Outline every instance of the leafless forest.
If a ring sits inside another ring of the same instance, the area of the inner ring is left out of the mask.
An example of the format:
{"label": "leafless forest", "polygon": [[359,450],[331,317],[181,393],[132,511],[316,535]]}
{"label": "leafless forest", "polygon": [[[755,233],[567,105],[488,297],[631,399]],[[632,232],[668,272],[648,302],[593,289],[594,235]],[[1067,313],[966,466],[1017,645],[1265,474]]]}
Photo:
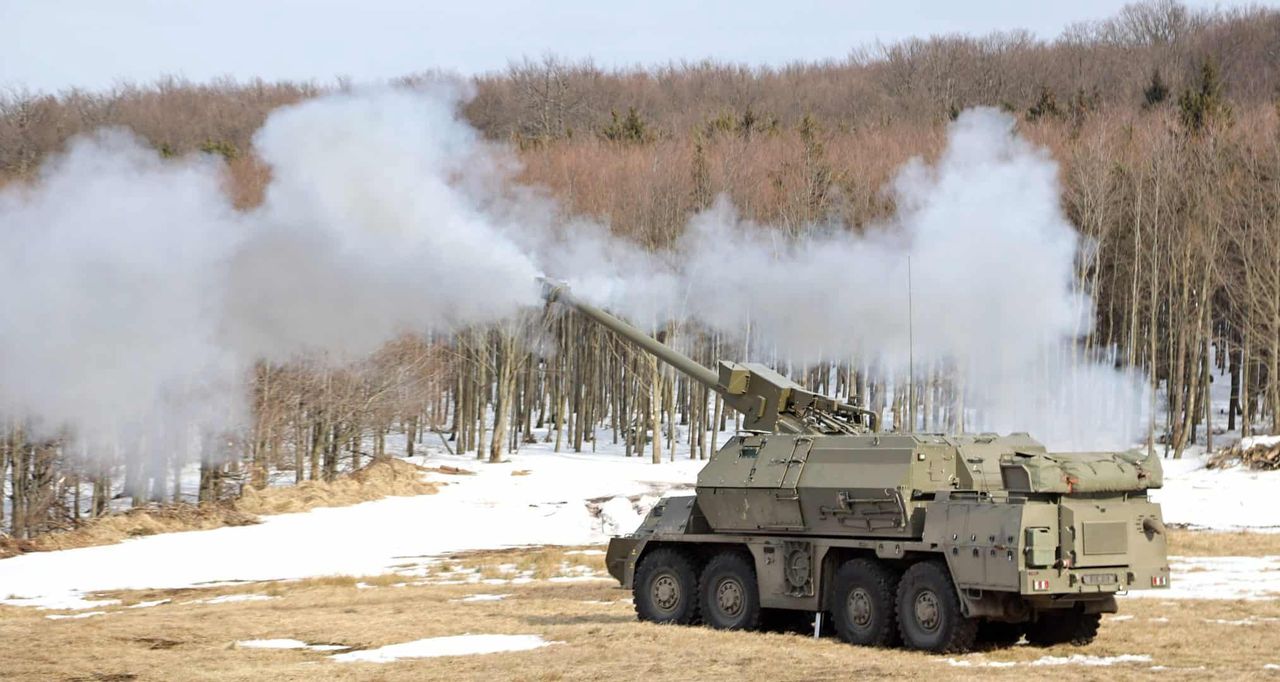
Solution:
{"label": "leafless forest", "polygon": [[[1130,6],[1111,19],[1073,27],[1047,43],[1022,33],[920,39],[856,52],[841,60],[768,69],[707,62],[615,71],[549,57],[529,59],[477,79],[465,115],[484,135],[518,149],[522,181],[549,189],[569,213],[606,221],[615,233],[656,249],[673,243],[691,215],[723,192],[751,219],[787,232],[830,221],[856,232],[894,212],[882,189],[904,160],[938,153],[947,122],[968,106],[995,106],[1017,114],[1021,133],[1049,150],[1062,167],[1063,203],[1074,225],[1096,245],[1081,255],[1077,273],[1098,304],[1096,326],[1081,348],[1108,351],[1119,364],[1142,368],[1167,404],[1150,426],[1149,442],[1167,445],[1173,457],[1214,427],[1279,433],[1280,380],[1280,12],[1269,10],[1195,12],[1166,1]],[[389,436],[497,459],[539,433],[563,450],[592,451],[595,432],[645,458],[704,457],[718,445],[702,426],[732,420],[706,392],[574,316],[531,314],[525,319],[452,335],[402,338],[360,363],[335,368],[319,357],[259,366],[244,388],[254,396],[251,424],[164,464],[132,457],[127,442],[109,457],[87,458],[59,439],[34,441],[16,419],[3,429],[0,474],[10,479],[12,505],[0,528],[21,539],[108,512],[117,493],[138,505],[183,499],[212,503],[285,472],[296,480],[328,478],[381,454]],[[0,98],[0,185],[22,185],[72,136],[104,126],[131,127],[162,155],[214,153],[227,160],[226,188],[241,208],[257,204],[270,171],[257,161],[249,139],[271,109],[345,85],[173,81],[96,93],[8,94]],[[965,427],[942,382],[929,373],[916,377],[916,391],[890,391],[851,367],[787,367],[781,369],[832,395],[858,395],[899,424],[935,431]],[[716,338],[672,327],[666,337],[704,362],[742,352]],[[1210,380],[1231,383],[1231,408],[1215,415],[1207,400]],[[202,461],[199,490],[179,485],[182,466]]]}

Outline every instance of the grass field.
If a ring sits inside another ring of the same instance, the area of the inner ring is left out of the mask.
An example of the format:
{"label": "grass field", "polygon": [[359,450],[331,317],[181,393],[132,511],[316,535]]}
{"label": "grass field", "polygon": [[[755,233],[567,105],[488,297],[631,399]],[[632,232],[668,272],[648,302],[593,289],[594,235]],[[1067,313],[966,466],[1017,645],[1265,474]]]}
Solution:
{"label": "grass field", "polygon": [[1168,553],[1173,556],[1269,556],[1280,555],[1280,533],[1218,532],[1193,531],[1177,529],[1170,529],[1168,545]]}
{"label": "grass field", "polygon": [[[975,677],[1023,678],[1052,671],[1091,679],[1176,678],[1251,679],[1280,672],[1264,666],[1280,664],[1280,602],[1122,600],[1120,615],[1105,618],[1099,639],[1088,648],[1020,646],[959,656],[939,656],[851,647],[833,638],[816,639],[800,634],[721,632],[703,628],[666,627],[636,622],[628,594],[605,579],[551,580],[544,576],[602,570],[600,555],[556,548],[463,554],[446,560],[428,585],[396,574],[363,578],[341,577],[184,590],[157,590],[108,594],[122,603],[95,609],[102,614],[80,618],[48,618],[65,614],[26,608],[0,608],[0,678],[74,680],[411,680],[782,679],[842,679],[864,675],[904,678],[962,679]],[[238,640],[285,638],[361,649],[463,633],[538,635],[556,644],[530,651],[375,663],[340,663],[328,659],[329,653],[306,650],[264,650],[239,647]],[[1106,667],[1062,662],[1073,654],[1130,659]],[[528,582],[445,584],[471,573],[482,580],[522,574]],[[474,594],[508,595],[500,600],[461,601]],[[230,595],[255,595],[254,601],[208,601]],[[1196,538],[1207,547],[1213,538]]]}

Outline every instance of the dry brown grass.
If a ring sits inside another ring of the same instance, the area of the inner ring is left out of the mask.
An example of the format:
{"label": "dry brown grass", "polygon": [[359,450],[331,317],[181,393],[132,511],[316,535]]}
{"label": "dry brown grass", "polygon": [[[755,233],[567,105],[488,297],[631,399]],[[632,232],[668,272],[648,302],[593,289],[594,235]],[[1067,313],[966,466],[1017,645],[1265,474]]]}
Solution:
{"label": "dry brown grass", "polygon": [[123,513],[93,519],[74,529],[46,534],[28,541],[18,541],[0,536],[0,558],[31,551],[45,551],[111,544],[135,537],[164,533],[253,524],[259,515],[300,512],[319,507],[347,506],[390,496],[435,494],[440,484],[422,481],[423,468],[400,460],[388,458],[375,460],[366,466],[331,482],[305,481],[297,485],[256,490],[247,487],[242,496],[229,505],[170,505],[133,509]]}
{"label": "dry brown grass", "polygon": [[455,571],[476,571],[484,578],[509,579],[514,576],[524,576],[537,579],[544,579],[567,575],[607,575],[602,547],[573,547],[547,546],[526,548],[476,551],[455,554],[445,557],[445,563]]}
{"label": "dry brown grass", "polygon": [[405,496],[437,493],[438,484],[421,480],[423,469],[410,463],[392,458],[377,459],[358,470],[329,482],[317,481],[305,481],[291,486],[273,487],[262,490],[247,488],[235,504],[236,509],[247,513],[263,515],[300,512],[319,507],[331,507],[346,506],[390,496]]}
{"label": "dry brown grass", "polygon": [[207,529],[229,526],[249,525],[258,522],[254,515],[227,505],[213,505],[199,506],[182,504],[133,509],[123,513],[94,519],[75,529],[45,534],[25,543],[24,551],[47,551],[117,543],[129,538],[172,532]]}
{"label": "dry brown grass", "polygon": [[438,465],[440,466],[429,467],[425,467],[424,470],[447,475],[455,475],[468,476],[475,475],[474,471],[446,465]]}
{"label": "dry brown grass", "polygon": [[1257,556],[1280,555],[1280,533],[1224,532],[1195,531],[1179,529],[1170,529],[1168,539],[1168,554],[1176,556]]}
{"label": "dry brown grass", "polygon": [[[626,594],[607,581],[513,585],[399,586],[400,575],[361,580],[385,588],[357,589],[353,577],[202,590],[157,590],[124,594],[127,603],[171,599],[169,603],[150,608],[109,607],[107,614],[80,620],[49,620],[41,610],[0,607],[0,640],[6,643],[0,658],[0,676],[13,679],[246,680],[360,679],[397,680],[593,680],[668,679],[819,680],[863,677],[969,679],[977,676],[1016,679],[1054,674],[1087,679],[1249,679],[1264,675],[1263,664],[1280,662],[1280,630],[1268,618],[1280,618],[1280,602],[1245,602],[1124,600],[1121,619],[1105,619],[1099,639],[1088,648],[1058,647],[1039,650],[1024,646],[953,657],[851,647],[829,637],[819,640],[796,634],[715,631],[705,628],[664,627],[637,622]],[[288,638],[362,648],[464,633],[535,634],[560,644],[525,652],[403,661],[387,664],[338,664],[316,651],[238,649],[236,641],[257,638]],[[1068,656],[1075,652],[1098,656],[1147,655],[1152,661],[1103,667],[972,667],[992,662],[1028,663],[1047,655]],[[275,595],[273,600],[219,604],[191,603],[234,592]],[[497,592],[511,595],[502,601],[460,603],[466,595]],[[970,667],[956,667],[948,659],[969,663]]]}

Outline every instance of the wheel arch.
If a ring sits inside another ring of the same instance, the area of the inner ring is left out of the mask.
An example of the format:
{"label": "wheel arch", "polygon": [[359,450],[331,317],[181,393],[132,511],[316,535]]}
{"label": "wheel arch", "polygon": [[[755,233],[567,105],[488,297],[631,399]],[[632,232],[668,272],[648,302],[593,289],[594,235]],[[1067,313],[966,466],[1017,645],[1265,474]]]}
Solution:
{"label": "wheel arch", "polygon": [[840,566],[852,559],[872,559],[880,562],[900,573],[914,560],[909,557],[902,559],[888,559],[878,556],[873,549],[857,547],[831,547],[825,554],[818,566],[818,585],[819,605],[822,610],[828,611],[832,610],[832,596],[835,585],[834,577]]}
{"label": "wheel arch", "polygon": [[[629,589],[634,587],[634,580],[635,568],[646,556],[659,549],[672,549],[683,554],[693,562],[699,571],[720,547],[734,546],[734,543],[708,543],[665,540],[637,539],[626,560],[622,586]],[[745,545],[740,546],[746,551]]]}

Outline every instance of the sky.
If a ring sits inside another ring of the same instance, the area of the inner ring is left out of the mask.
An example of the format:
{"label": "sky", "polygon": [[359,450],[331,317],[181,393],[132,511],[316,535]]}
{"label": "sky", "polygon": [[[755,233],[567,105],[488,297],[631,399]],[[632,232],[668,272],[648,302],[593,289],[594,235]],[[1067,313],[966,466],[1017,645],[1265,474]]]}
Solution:
{"label": "sky", "polygon": [[[1125,3],[1120,0],[1045,1],[1041,0],[738,0],[602,2],[598,0],[463,0],[443,3],[425,0],[0,0],[0,90],[55,92],[71,88],[103,90],[124,82],[143,83],[170,75],[201,82],[219,78],[332,82],[340,76],[364,84],[434,69],[473,74],[504,69],[511,61],[551,54],[570,59],[592,58],[601,67],[620,67],[711,59],[755,65],[776,65],[799,60],[842,59],[854,49],[919,36],[1025,29],[1042,38],[1053,38],[1071,23],[1110,17]],[[1188,7],[1234,6],[1245,3],[1185,0]]]}

